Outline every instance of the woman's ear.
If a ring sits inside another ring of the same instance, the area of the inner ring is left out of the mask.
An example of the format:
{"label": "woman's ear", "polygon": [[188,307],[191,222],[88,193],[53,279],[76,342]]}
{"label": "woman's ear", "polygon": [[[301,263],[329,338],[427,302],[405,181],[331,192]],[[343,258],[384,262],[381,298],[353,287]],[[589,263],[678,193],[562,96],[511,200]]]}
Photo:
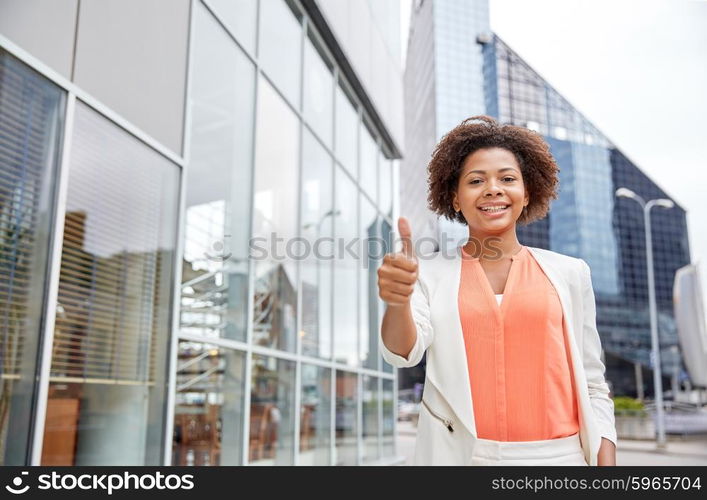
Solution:
{"label": "woman's ear", "polygon": [[453,208],[455,211],[455,212],[459,212],[460,208],[457,201],[457,195],[455,191],[453,194],[453,198],[452,202]]}

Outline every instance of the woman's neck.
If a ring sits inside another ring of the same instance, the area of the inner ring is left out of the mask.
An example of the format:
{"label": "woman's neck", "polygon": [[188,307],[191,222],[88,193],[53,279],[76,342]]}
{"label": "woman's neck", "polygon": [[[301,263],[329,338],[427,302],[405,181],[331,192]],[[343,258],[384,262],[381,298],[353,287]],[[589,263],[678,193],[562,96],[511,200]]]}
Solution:
{"label": "woman's neck", "polygon": [[495,261],[506,260],[520,251],[522,247],[517,238],[515,231],[501,235],[486,235],[472,234],[470,230],[470,236],[468,241],[464,246],[464,250],[467,254],[485,261]]}

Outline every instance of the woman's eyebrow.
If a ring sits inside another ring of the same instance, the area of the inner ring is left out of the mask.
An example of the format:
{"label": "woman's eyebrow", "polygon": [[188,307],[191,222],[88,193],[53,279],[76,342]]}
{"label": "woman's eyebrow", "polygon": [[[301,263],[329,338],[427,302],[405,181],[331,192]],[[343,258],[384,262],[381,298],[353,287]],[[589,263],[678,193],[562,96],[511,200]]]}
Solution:
{"label": "woman's eyebrow", "polygon": [[[476,173],[485,174],[487,170],[473,170],[468,172],[465,176],[468,176],[469,174]],[[514,168],[510,167],[506,167],[499,170],[498,171],[499,173],[510,170],[516,172],[518,171]]]}

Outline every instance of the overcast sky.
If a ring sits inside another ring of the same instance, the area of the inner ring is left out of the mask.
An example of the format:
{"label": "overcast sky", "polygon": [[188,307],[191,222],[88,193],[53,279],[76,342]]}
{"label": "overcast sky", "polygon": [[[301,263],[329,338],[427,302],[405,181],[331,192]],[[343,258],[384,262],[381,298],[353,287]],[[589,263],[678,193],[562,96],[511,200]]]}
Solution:
{"label": "overcast sky", "polygon": [[[687,211],[692,261],[700,261],[703,291],[707,283],[707,0],[490,0],[491,27],[502,39],[605,134],[618,148]],[[402,0],[403,34],[408,32],[409,2]]]}

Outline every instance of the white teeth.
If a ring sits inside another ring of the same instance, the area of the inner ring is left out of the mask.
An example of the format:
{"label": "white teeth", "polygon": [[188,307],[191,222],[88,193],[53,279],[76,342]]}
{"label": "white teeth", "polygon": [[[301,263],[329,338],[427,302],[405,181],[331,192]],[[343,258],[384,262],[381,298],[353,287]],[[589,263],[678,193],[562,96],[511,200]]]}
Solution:
{"label": "white teeth", "polygon": [[508,207],[499,207],[497,208],[481,208],[481,210],[488,212],[498,212],[506,209]]}

